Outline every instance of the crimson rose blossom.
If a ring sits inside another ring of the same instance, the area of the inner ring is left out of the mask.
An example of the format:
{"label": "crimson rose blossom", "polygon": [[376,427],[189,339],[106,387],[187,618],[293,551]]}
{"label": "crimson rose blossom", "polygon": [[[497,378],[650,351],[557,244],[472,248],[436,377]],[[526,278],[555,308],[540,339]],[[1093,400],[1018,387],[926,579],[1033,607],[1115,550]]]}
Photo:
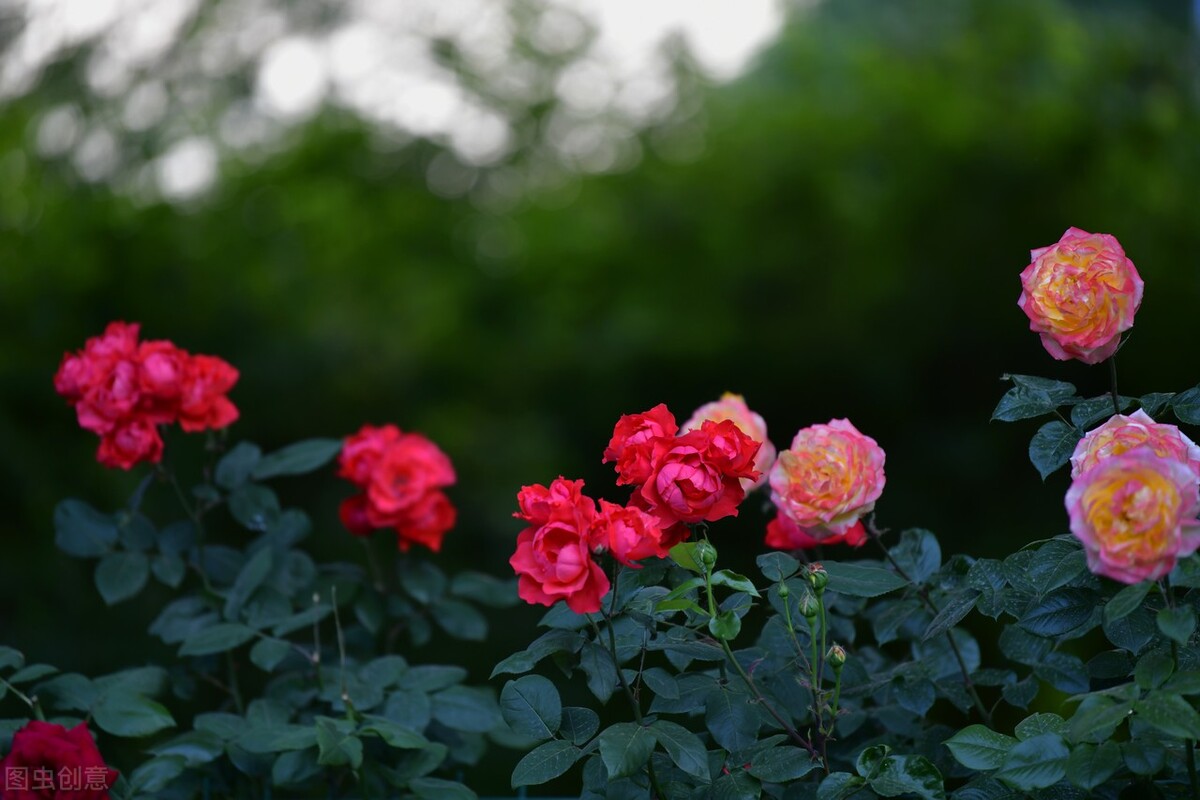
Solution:
{"label": "crimson rose blossom", "polygon": [[810,549],[821,546],[843,543],[853,547],[862,547],[868,539],[865,528],[861,522],[857,522],[841,534],[835,534],[823,539],[818,539],[812,536],[783,513],[779,513],[768,523],[765,540],[767,546],[775,549],[784,550]]}
{"label": "crimson rose blossom", "polygon": [[634,506],[622,506],[600,499],[600,513],[593,522],[589,537],[593,548],[598,551],[608,551],[622,564],[635,568],[641,568],[635,562],[649,557],[666,558],[670,549],[679,540],[662,529],[654,516]]}
{"label": "crimson rose blossom", "polygon": [[641,502],[666,528],[678,522],[691,523],[716,520],[737,514],[737,507],[746,495],[741,479],[757,480],[759,474],[754,468],[754,460],[760,446],[729,419],[718,422],[705,420],[699,429],[671,438],[655,439],[651,459],[651,472],[639,490]]}
{"label": "crimson rose blossom", "polygon": [[561,599],[576,613],[583,614],[600,611],[602,597],[609,591],[610,583],[604,572],[591,556],[591,532],[597,513],[594,501],[582,494],[583,480],[569,481],[559,476],[549,487],[538,485],[524,486],[518,495],[519,511],[513,515],[530,523],[517,537],[517,548],[509,563],[519,577],[518,594],[525,602],[549,606]]}
{"label": "crimson rose blossom", "polygon": [[754,467],[760,474],[756,480],[742,479],[743,488],[749,492],[765,483],[769,471],[774,462],[777,452],[774,445],[767,436],[767,426],[762,416],[749,408],[742,395],[726,392],[719,400],[702,405],[693,414],[682,426],[682,430],[686,432],[699,428],[705,420],[721,421],[726,419],[731,420],[746,434],[761,445],[754,460]]}
{"label": "crimson rose blossom", "polygon": [[354,535],[365,536],[380,528],[393,528],[397,535],[397,547],[405,552],[415,543],[436,552],[440,550],[443,536],[456,522],[456,510],[442,490],[456,482],[456,476],[450,459],[431,441],[418,433],[403,433],[394,424],[381,426],[364,425],[356,434],[345,438],[339,460],[339,476],[349,480],[365,491],[344,500],[338,513],[346,528]]}
{"label": "crimson rose blossom", "polygon": [[178,421],[185,431],[192,432],[226,427],[238,418],[238,410],[226,396],[238,379],[238,371],[219,357],[191,354],[166,340],[138,342],[140,325],[113,321],[101,336],[89,338],[81,351],[65,354],[54,379],[55,390],[75,408],[80,426],[102,437],[96,456],[101,465],[128,469],[144,461],[155,463],[161,459],[163,446],[158,427]]}
{"label": "crimson rose blossom", "polygon": [[28,723],[14,734],[10,751],[0,762],[0,796],[7,800],[108,800],[108,791],[117,779],[119,773],[107,767],[86,725],[82,723],[69,730],[60,725],[35,720]]}
{"label": "crimson rose blossom", "polygon": [[615,461],[618,475],[618,485],[641,485],[648,479],[652,470],[652,460],[655,442],[665,438],[674,437],[678,430],[675,418],[664,404],[660,404],[643,413],[622,416],[615,426],[613,436],[603,455],[602,463]]}

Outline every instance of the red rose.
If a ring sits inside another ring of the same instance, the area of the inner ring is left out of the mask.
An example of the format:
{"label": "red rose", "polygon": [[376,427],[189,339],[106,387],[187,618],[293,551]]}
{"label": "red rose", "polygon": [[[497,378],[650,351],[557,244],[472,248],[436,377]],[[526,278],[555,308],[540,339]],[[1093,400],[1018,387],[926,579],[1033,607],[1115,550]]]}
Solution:
{"label": "red rose", "polygon": [[669,539],[661,528],[656,518],[643,510],[632,506],[625,507],[600,499],[600,513],[596,518],[589,534],[592,547],[598,551],[608,551],[621,563],[634,568],[640,567],[635,562],[648,557],[665,558],[674,542],[667,544]]}
{"label": "red rose", "polygon": [[788,517],[781,513],[768,523],[765,542],[768,547],[783,550],[809,549],[819,546],[842,543],[855,547],[863,547],[868,537],[862,522],[857,522],[841,534],[835,534],[818,539],[812,536]]}
{"label": "red rose", "polygon": [[456,523],[457,511],[443,492],[435,490],[429,492],[407,511],[404,519],[396,525],[398,549],[406,553],[412,544],[420,544],[435,552],[439,552],[444,534]]}
{"label": "red rose", "polygon": [[117,781],[118,773],[107,767],[86,725],[82,723],[69,730],[60,725],[32,720],[14,734],[10,752],[0,762],[0,796],[7,800],[108,800],[108,790]]}
{"label": "red rose", "polygon": [[532,523],[518,535],[516,551],[509,561],[519,578],[518,593],[525,602],[549,606],[561,598],[575,612],[581,614],[600,611],[602,598],[611,587],[608,578],[591,557],[589,536],[596,514],[594,502],[582,495],[583,481],[569,481],[559,477],[548,488],[538,485],[523,487],[518,496],[518,503],[522,510],[513,515]]}
{"label": "red rose", "polygon": [[167,340],[142,342],[138,349],[137,358],[140,369],[138,377],[142,403],[141,411],[158,423],[164,424],[174,422],[178,415],[179,399],[182,391],[184,378],[190,357],[188,353]]}
{"label": "red rose", "polygon": [[736,516],[738,506],[746,495],[740,481],[743,477],[754,481],[760,475],[752,466],[759,444],[746,435],[731,420],[716,422],[708,420],[698,429],[673,438],[656,440],[651,458],[653,471],[639,490],[643,502],[665,527],[677,522],[692,523],[717,520],[727,516]]}
{"label": "red rose", "polygon": [[616,424],[612,438],[604,453],[602,463],[615,462],[619,476],[617,483],[623,485],[640,485],[648,479],[652,470],[651,460],[654,446],[657,441],[675,436],[678,430],[674,417],[664,404],[660,404],[643,413],[622,416]]}
{"label": "red rose", "polygon": [[380,528],[392,528],[396,532],[398,549],[405,552],[414,544],[420,544],[435,552],[440,550],[444,534],[456,523],[456,510],[441,489],[454,483],[456,476],[451,461],[437,445],[419,433],[402,433],[398,427],[389,424],[380,427],[365,425],[356,433],[345,438],[339,460],[339,476],[346,478],[366,490],[343,501],[339,509],[340,520],[353,535],[365,536]]}
{"label": "red rose", "polygon": [[239,411],[225,395],[239,379],[239,371],[220,357],[204,355],[192,355],[187,360],[180,391],[179,422],[184,431],[191,432],[224,428],[236,421]]}
{"label": "red rose", "polygon": [[88,387],[76,406],[76,411],[79,424],[85,429],[100,435],[108,433],[123,419],[133,412],[141,396],[137,363],[131,360],[120,360],[108,364],[98,380]]}
{"label": "red rose", "polygon": [[145,460],[156,464],[162,459],[163,443],[155,425],[146,418],[136,417],[123,422],[103,436],[97,452],[97,461],[107,467],[116,467],[126,470]]}
{"label": "red rose", "polygon": [[365,425],[355,434],[346,438],[339,458],[339,475],[361,486],[366,485],[385,451],[400,438],[400,430],[394,425],[388,424],[380,427]]}
{"label": "red rose", "polygon": [[376,527],[387,527],[399,524],[406,518],[406,510],[417,504],[431,491],[454,484],[456,477],[453,467],[448,457],[431,441],[420,434],[408,433],[402,435],[385,449],[371,473],[366,489],[368,501],[367,511],[368,517]]}

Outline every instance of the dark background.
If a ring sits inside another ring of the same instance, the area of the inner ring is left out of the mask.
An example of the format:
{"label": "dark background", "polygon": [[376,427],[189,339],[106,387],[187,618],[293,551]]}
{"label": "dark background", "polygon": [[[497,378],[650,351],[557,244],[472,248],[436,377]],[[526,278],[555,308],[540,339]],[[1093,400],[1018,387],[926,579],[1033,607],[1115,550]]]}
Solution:
{"label": "dark background", "polygon": [[[666,402],[680,419],[726,390],[743,393],[783,449],[799,427],[846,416],[886,449],[888,482],[877,513],[885,528],[927,527],[939,535],[946,551],[995,556],[1066,529],[1063,472],[1042,483],[1025,454],[1036,423],[988,423],[1007,371],[1074,380],[1088,397],[1107,390],[1105,368],[1053,362],[1015,306],[1029,249],[1050,244],[1070,225],[1117,235],[1146,282],[1145,299],[1119,367],[1123,394],[1179,390],[1196,384],[1200,155],[1196,35],[1186,3],[1069,3],[1034,0],[881,3],[845,0],[797,16],[751,71],[727,86],[691,82],[703,121],[703,151],[685,156],[671,150],[669,129],[646,130],[642,163],[620,174],[567,178],[560,189],[535,191],[504,213],[431,193],[425,172],[440,150],[427,142],[381,151],[361,122],[331,110],[298,130],[289,147],[259,164],[224,163],[218,186],[200,201],[181,205],[138,202],[33,154],[31,129],[49,101],[72,91],[75,61],[65,61],[44,88],[0,107],[0,639],[65,669],[91,673],[169,655],[140,633],[166,595],[155,590],[116,611],[102,607],[88,565],[55,552],[51,520],[56,501],[75,495],[107,510],[123,505],[141,477],[94,464],[95,437],[80,430],[50,383],[60,358],[114,318],[142,322],[144,335],[228,358],[243,374],[231,396],[243,414],[230,436],[272,448],[309,436],[343,436],[369,421],[422,431],[444,446],[460,472],[452,494],[461,516],[438,563],[504,575],[520,523],[510,518],[519,485],[577,475],[599,496],[623,499],[600,456],[617,416]],[[357,560],[360,550],[337,523],[336,503],[351,491],[328,470],[317,478],[278,482],[284,501],[302,505],[317,521],[312,545],[322,556]],[[538,610],[510,614],[486,650],[446,650],[479,673],[530,638]],[[721,552],[746,561],[760,551],[765,517],[756,506],[713,531]],[[194,465],[204,437],[175,436],[168,444],[182,468]]]}

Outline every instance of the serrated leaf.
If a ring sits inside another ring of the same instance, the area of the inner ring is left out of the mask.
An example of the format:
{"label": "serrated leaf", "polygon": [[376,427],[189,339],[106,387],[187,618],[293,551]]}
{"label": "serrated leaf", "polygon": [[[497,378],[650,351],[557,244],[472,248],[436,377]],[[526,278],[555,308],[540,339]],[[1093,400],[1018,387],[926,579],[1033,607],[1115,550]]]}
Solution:
{"label": "serrated leaf", "polygon": [[659,719],[650,726],[657,742],[662,745],[674,763],[680,769],[707,784],[710,779],[707,751],[700,739],[692,732],[675,723]]}
{"label": "serrated leaf", "polygon": [[528,675],[505,684],[500,697],[500,706],[504,719],[515,732],[539,741],[551,738],[559,729],[562,715],[562,706],[558,691],[552,682],[540,675]]}
{"label": "serrated leaf", "polygon": [[1200,385],[1174,395],[1168,402],[1177,419],[1187,424],[1200,425]]}
{"label": "serrated leaf", "polygon": [[180,648],[179,656],[202,656],[231,650],[252,639],[256,635],[253,629],[239,623],[219,623],[189,635]]}
{"label": "serrated leaf", "polygon": [[947,740],[945,744],[957,761],[967,768],[975,770],[989,770],[999,768],[1010,750],[1019,743],[1016,738],[991,730],[984,725],[974,724],[963,729]]}
{"label": "serrated leaf", "polygon": [[837,562],[823,562],[829,577],[828,589],[848,596],[872,598],[905,587],[909,583],[893,572],[882,568]]}
{"label": "serrated leaf", "polygon": [[599,750],[610,779],[614,779],[638,774],[647,763],[654,748],[656,740],[654,734],[649,730],[635,723],[618,723],[603,731],[599,737]]}
{"label": "serrated leaf", "polygon": [[227,595],[224,610],[224,617],[231,621],[236,620],[244,604],[264,581],[269,574],[273,565],[273,554],[270,548],[264,547],[248,560],[239,572]]}
{"label": "serrated leaf", "polygon": [[1120,746],[1116,742],[1108,741],[1098,746],[1090,744],[1077,745],[1072,751],[1066,766],[1066,777],[1073,784],[1087,790],[1093,789],[1106,781],[1114,774],[1121,764]]}
{"label": "serrated leaf", "polygon": [[1200,715],[1188,702],[1178,695],[1159,690],[1148,694],[1133,704],[1137,718],[1170,735],[1193,740],[1200,739]]}
{"label": "serrated leaf", "polygon": [[1027,717],[1017,724],[1014,731],[1017,738],[1022,741],[1030,739],[1049,733],[1062,734],[1066,727],[1066,722],[1060,715],[1052,713],[1036,713]]}
{"label": "serrated leaf", "polygon": [[348,766],[353,769],[357,769],[362,765],[363,751],[362,741],[355,735],[352,723],[319,716],[316,720],[316,741],[318,748],[318,763],[327,766]]}
{"label": "serrated leaf", "polygon": [[1196,627],[1196,611],[1191,605],[1181,605],[1173,608],[1168,607],[1159,610],[1156,619],[1158,629],[1170,639],[1182,645],[1187,644]]}
{"label": "serrated leaf", "polygon": [[1052,786],[1064,777],[1069,751],[1061,736],[1055,733],[1044,733],[1018,743],[1009,751],[995,777],[1007,784],[1021,790],[1026,791]]}
{"label": "serrated leaf", "polygon": [[923,634],[922,639],[926,640],[944,633],[966,617],[975,606],[979,592],[972,589],[960,591],[950,597],[928,626]]}
{"label": "serrated leaf", "polygon": [[736,591],[744,592],[755,597],[760,597],[759,593],[752,581],[740,574],[729,570],[720,570],[713,573],[710,578],[713,585],[718,585]]}
{"label": "serrated leaf", "polygon": [[107,554],[100,560],[94,575],[96,587],[107,605],[112,605],[135,596],[144,588],[149,576],[149,560],[143,552],[117,552]]}
{"label": "serrated leaf", "polygon": [[1123,619],[1139,607],[1149,591],[1155,585],[1150,581],[1145,581],[1127,586],[1115,594],[1104,607],[1104,621],[1108,623]]}
{"label": "serrated leaf", "polygon": [[757,556],[756,563],[766,579],[775,582],[783,581],[796,574],[800,568],[800,562],[788,554],[779,552],[771,552]]}
{"label": "serrated leaf", "polygon": [[1067,463],[1082,435],[1078,429],[1059,420],[1053,420],[1042,426],[1030,441],[1029,452],[1030,460],[1038,471],[1043,480]]}
{"label": "serrated leaf", "polygon": [[120,737],[137,737],[148,736],[175,725],[173,718],[167,709],[160,704],[141,695],[130,692],[108,692],[103,695],[92,708],[92,714],[97,726],[106,732]]}
{"label": "serrated leaf", "polygon": [[524,786],[539,785],[562,775],[578,761],[582,754],[580,749],[568,742],[560,740],[552,740],[537,747],[518,762],[512,774],[511,785],[514,789]]}
{"label": "serrated leaf", "polygon": [[1069,722],[1066,731],[1069,738],[1075,742],[1093,742],[1110,737],[1116,729],[1132,712],[1132,702],[1118,702],[1101,695],[1086,698]]}
{"label": "serrated leaf", "polygon": [[[1083,430],[1088,430],[1094,425],[1108,419],[1115,414],[1112,396],[1108,394],[1080,401],[1071,409],[1071,423]],[[1123,396],[1119,396],[1119,407],[1121,412],[1126,410],[1134,403],[1134,398]]]}
{"label": "serrated leaf", "polygon": [[748,771],[754,776],[765,782],[784,783],[799,779],[820,767],[820,763],[811,759],[808,753],[800,748],[788,746],[778,746],[759,752],[754,756]]}
{"label": "serrated leaf", "polygon": [[1097,603],[1095,592],[1079,589],[1066,588],[1054,591],[1035,602],[1028,608],[1018,622],[1020,627],[1036,635],[1044,637],[1055,637],[1070,632],[1084,623],[1090,618]]}
{"label": "serrated leaf", "polygon": [[563,707],[560,729],[560,734],[577,745],[582,745],[589,741],[596,733],[599,727],[599,716],[591,709],[580,707]]}
{"label": "serrated leaf", "polygon": [[1137,662],[1134,672],[1135,681],[1142,689],[1154,689],[1162,685],[1171,675],[1175,668],[1175,659],[1167,653],[1155,651],[1143,655]]}
{"label": "serrated leaf", "polygon": [[1010,422],[1044,415],[1055,411],[1058,405],[1047,392],[1023,386],[1014,386],[1003,395],[992,414],[991,420]]}

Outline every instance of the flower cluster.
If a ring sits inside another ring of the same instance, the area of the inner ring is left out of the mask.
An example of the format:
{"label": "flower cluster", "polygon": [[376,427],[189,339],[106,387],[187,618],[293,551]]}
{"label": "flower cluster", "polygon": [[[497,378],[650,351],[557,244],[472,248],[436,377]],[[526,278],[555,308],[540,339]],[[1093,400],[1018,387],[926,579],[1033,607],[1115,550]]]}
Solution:
{"label": "flower cluster", "polygon": [[443,536],[456,522],[456,510],[442,490],[455,483],[456,477],[451,461],[437,445],[419,433],[402,433],[394,424],[380,426],[364,425],[359,431],[345,439],[339,458],[339,476],[348,479],[363,491],[341,502],[339,514],[343,524],[353,535],[366,536],[379,528],[392,528],[396,531],[398,548],[405,552],[415,543],[436,552],[440,550]]}
{"label": "flower cluster", "polygon": [[1071,459],[1073,483],[1065,498],[1072,532],[1082,542],[1092,571],[1129,584],[1164,576],[1173,568],[1178,558],[1194,553],[1200,544],[1200,449],[1174,425],[1157,423],[1142,410],[1130,415],[1116,415],[1087,434],[1078,444]]}
{"label": "flower cluster", "polygon": [[1045,349],[1057,360],[1078,359],[1088,364],[1095,364],[1112,356],[1118,347],[1121,333],[1131,328],[1143,294],[1143,281],[1116,238],[1107,234],[1094,234],[1072,227],[1053,245],[1031,251],[1032,262],[1021,272],[1022,292],[1017,303],[1029,318],[1031,330],[1039,333]]}
{"label": "flower cluster", "polygon": [[60,725],[33,719],[14,734],[10,751],[0,762],[0,796],[8,800],[41,800],[45,798],[73,798],[77,800],[107,800],[109,790],[117,779],[119,773],[107,767],[86,725],[82,723],[69,730]]}
{"label": "flower cluster", "polygon": [[769,475],[773,501],[778,509],[778,517],[768,526],[767,545],[778,548],[795,549],[842,542],[858,547],[866,541],[866,534],[860,518],[873,509],[884,488],[884,452],[873,439],[861,433],[847,419],[834,419],[830,423],[811,426],[798,431],[789,449],[781,452]]}
{"label": "flower cluster", "polygon": [[144,461],[156,463],[162,458],[163,445],[158,426],[178,422],[185,432],[225,428],[238,418],[238,410],[226,396],[238,379],[238,370],[217,356],[193,355],[165,340],[139,341],[139,325],[120,322],[109,323],[103,335],[88,339],[83,350],[65,354],[54,378],[55,390],[75,408],[80,426],[102,437],[96,457],[101,464],[127,470]]}
{"label": "flower cluster", "polygon": [[[719,403],[701,407],[681,432],[672,413],[662,404],[642,413],[620,417],[602,460],[615,463],[618,484],[633,486],[633,495],[626,506],[584,496],[582,481],[559,477],[549,485],[524,486],[519,493],[517,517],[529,524],[520,534],[510,563],[519,578],[519,595],[529,603],[551,605],[561,598],[577,613],[596,612],[611,583],[592,556],[606,552],[622,564],[636,568],[641,559],[667,556],[670,548],[690,535],[688,525],[735,515],[747,489],[762,477],[754,462],[765,439],[765,426],[738,396],[728,395]],[[763,437],[760,442],[744,432],[739,422]]]}

